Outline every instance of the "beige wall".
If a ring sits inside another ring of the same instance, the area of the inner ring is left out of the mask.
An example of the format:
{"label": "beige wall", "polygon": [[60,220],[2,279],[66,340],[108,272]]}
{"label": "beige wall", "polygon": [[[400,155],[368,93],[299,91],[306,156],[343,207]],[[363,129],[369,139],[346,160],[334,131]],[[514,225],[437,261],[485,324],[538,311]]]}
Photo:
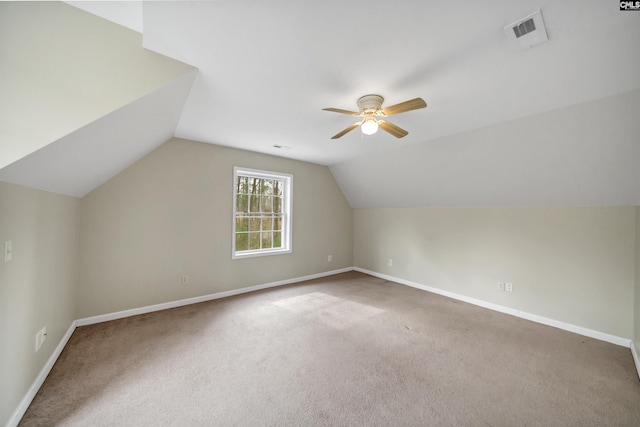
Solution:
{"label": "beige wall", "polygon": [[[4,256],[0,260],[0,425],[4,425],[18,405],[76,317],[75,300],[77,280],[79,201],[73,198],[0,182],[0,246],[4,249],[5,240],[13,240],[13,260],[4,263]],[[48,336],[40,350],[35,352],[35,334],[46,325]]]}
{"label": "beige wall", "polygon": [[[556,207],[552,208],[422,208],[400,209],[356,209],[354,215],[354,262],[355,266],[459,294],[606,333],[630,339],[633,333],[633,303],[635,256],[634,250],[636,211],[634,207]],[[498,291],[497,282],[512,282],[514,289],[512,293]],[[393,259],[393,267],[386,265],[389,258]]]}
{"label": "beige wall", "polygon": [[[185,140],[173,139],[83,198],[81,204],[81,283],[79,291],[79,318],[91,316],[303,276],[352,266],[353,213],[327,167],[245,151]],[[232,215],[232,183],[234,165],[293,174],[293,253],[236,260],[231,259]],[[191,276],[189,285],[181,285],[182,273]],[[326,261],[329,254],[333,255],[333,262]]]}
{"label": "beige wall", "polygon": [[5,166],[150,93],[179,77],[191,71],[193,67],[143,48],[141,34],[60,2],[0,2],[0,40],[12,42],[0,44],[0,94],[0,126],[2,133],[0,144],[0,168]]}
{"label": "beige wall", "polygon": [[[640,206],[636,206],[636,226],[635,231],[636,247],[636,262],[635,276],[634,309],[634,335],[633,339],[636,351],[640,357]],[[640,366],[638,368],[640,371]]]}
{"label": "beige wall", "polygon": [[[355,266],[622,337],[633,338],[640,349],[640,207],[466,208],[351,209],[326,167],[191,141],[173,139],[80,200],[0,182],[0,247],[7,240],[14,240],[14,260],[0,265],[0,425],[7,421],[74,319]],[[232,178],[234,165],[294,174],[293,254],[231,260]],[[35,332],[46,325],[50,335],[38,354],[33,349]],[[497,282],[513,282],[514,293],[498,292]],[[188,286],[180,283],[182,273],[191,276]],[[386,266],[389,258],[393,258],[393,267]]]}

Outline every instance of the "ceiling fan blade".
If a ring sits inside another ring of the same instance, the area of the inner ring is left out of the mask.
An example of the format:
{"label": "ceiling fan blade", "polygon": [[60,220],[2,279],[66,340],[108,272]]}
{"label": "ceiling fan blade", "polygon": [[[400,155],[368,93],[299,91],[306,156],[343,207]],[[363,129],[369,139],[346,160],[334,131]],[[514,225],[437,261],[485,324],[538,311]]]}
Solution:
{"label": "ceiling fan blade", "polygon": [[343,136],[354,129],[358,127],[361,123],[362,122],[357,122],[352,125],[348,127],[342,131],[332,137],[331,139],[337,139]]}
{"label": "ceiling fan blade", "polygon": [[329,111],[338,113],[350,115],[354,116],[358,116],[361,114],[358,112],[354,112],[352,111],[335,108],[326,108],[322,109],[325,111]]}
{"label": "ceiling fan blade", "polygon": [[379,127],[397,138],[401,138],[407,135],[408,133],[407,131],[389,122],[383,120],[379,120],[378,123]]}
{"label": "ceiling fan blade", "polygon": [[416,98],[385,108],[381,111],[387,116],[389,116],[405,112],[423,108],[427,107],[426,102],[421,98]]}

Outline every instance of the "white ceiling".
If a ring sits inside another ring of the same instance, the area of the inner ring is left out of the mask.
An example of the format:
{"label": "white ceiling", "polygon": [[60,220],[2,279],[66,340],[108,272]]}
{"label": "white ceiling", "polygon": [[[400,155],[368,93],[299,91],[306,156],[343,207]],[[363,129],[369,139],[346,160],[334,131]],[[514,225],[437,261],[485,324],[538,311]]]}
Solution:
{"label": "white ceiling", "polygon": [[[619,11],[617,2],[597,0],[496,0],[479,2],[405,1],[288,1],[221,1],[68,2],[131,29],[143,32],[143,47],[199,68],[185,105],[179,96],[163,109],[182,108],[178,124],[172,128],[174,136],[329,165],[353,206],[370,206],[370,201],[353,202],[365,179],[347,171],[352,166],[362,174],[376,172],[370,168],[388,158],[400,163],[387,171],[391,175],[403,170],[401,155],[427,154],[437,158],[444,137],[640,89],[640,57],[632,42],[640,39],[640,13]],[[355,121],[353,117],[322,111],[325,106],[355,110],[357,97],[370,93],[384,95],[386,106],[417,97],[425,98],[430,107],[389,118],[392,122],[410,131],[401,141],[381,131],[365,138],[357,129],[336,141],[329,138]],[[142,142],[140,146],[131,141],[110,154],[120,169],[162,142],[167,132],[154,132],[140,116],[153,117],[153,105],[141,101],[139,114],[128,114],[120,107],[120,128]],[[508,42],[502,28],[540,8],[550,41],[528,50],[515,50]],[[36,165],[75,155],[73,145],[57,141],[56,156],[41,152],[37,162],[25,161],[3,174],[23,177],[16,182],[27,185]],[[96,182],[87,170],[72,179],[58,174],[63,165],[59,163],[40,175],[42,181],[68,182],[51,190],[79,196],[92,188],[72,181]],[[512,160],[499,144],[488,145],[482,157],[507,163]],[[112,119],[109,114],[87,130],[86,140],[98,140]],[[463,193],[454,204],[483,204],[481,194],[466,199]],[[441,175],[429,179],[444,180],[447,168],[444,164]],[[584,161],[597,162],[596,151]],[[393,205],[407,205],[408,195]],[[291,146],[290,150],[277,150],[273,145]],[[589,171],[591,163],[574,166]],[[515,187],[509,191],[522,194],[522,188]],[[529,165],[533,171],[543,165]]]}
{"label": "white ceiling", "polygon": [[[625,41],[640,40],[640,14],[619,11],[617,2],[597,0],[560,1],[500,0],[476,2],[410,1],[245,1],[143,2],[144,47],[195,66],[200,70],[176,131],[176,136],[331,165],[388,147],[416,143],[639,88],[640,63],[637,52]],[[365,138],[356,130],[336,142],[329,138],[355,121],[352,117],[321,111],[325,107],[356,109],[356,98],[369,93],[381,94],[389,105],[422,96],[430,107],[393,117],[391,121],[411,132],[400,142],[384,132]],[[527,51],[517,51],[509,47],[503,27],[541,8],[550,41]],[[284,152],[271,147],[276,144],[294,147]]]}
{"label": "white ceiling", "polygon": [[632,92],[591,101],[564,108],[445,137],[422,144],[405,145],[393,150],[366,155],[331,167],[332,172],[353,208],[369,208],[469,206],[585,206],[640,205],[640,89]]}
{"label": "white ceiling", "polygon": [[88,1],[65,1],[63,2],[80,9],[101,17],[133,30],[139,33],[143,33],[143,2],[131,0],[123,1],[108,1],[94,0]]}

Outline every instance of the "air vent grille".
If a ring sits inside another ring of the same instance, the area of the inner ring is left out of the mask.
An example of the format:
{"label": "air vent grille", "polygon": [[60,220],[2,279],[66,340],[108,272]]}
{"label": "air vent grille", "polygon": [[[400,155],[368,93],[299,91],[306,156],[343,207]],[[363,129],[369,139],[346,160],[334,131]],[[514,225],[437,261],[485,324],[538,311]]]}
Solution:
{"label": "air vent grille", "polygon": [[536,27],[533,19],[530,19],[526,21],[521,23],[520,24],[513,27],[513,31],[514,31],[516,37],[519,38],[531,32],[536,30]]}
{"label": "air vent grille", "polygon": [[504,27],[504,32],[508,39],[510,44],[519,50],[527,49],[539,44],[543,43],[548,40],[545,26],[540,9],[522,18],[508,26]]}

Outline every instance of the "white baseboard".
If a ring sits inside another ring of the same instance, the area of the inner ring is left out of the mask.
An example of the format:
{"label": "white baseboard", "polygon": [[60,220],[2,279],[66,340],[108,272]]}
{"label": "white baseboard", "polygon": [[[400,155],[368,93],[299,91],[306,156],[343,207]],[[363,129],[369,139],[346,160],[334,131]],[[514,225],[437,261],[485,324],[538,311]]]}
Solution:
{"label": "white baseboard", "polygon": [[593,338],[629,348],[631,345],[631,340],[629,339],[586,328],[568,323],[563,322],[511,308],[473,298],[406,280],[376,272],[364,269],[355,266],[353,270],[373,276],[430,292],[500,312],[535,322],[565,330]]}
{"label": "white baseboard", "polygon": [[300,282],[352,271],[354,267],[349,267],[340,269],[289,279],[227,291],[196,297],[132,309],[111,313],[78,319],[76,322],[77,326],[84,326],[137,315],[204,302],[259,290]]}
{"label": "white baseboard", "polygon": [[16,427],[51,370],[74,331],[76,327],[98,323],[156,311],[188,305],[246,293],[269,288],[316,279],[355,270],[359,272],[455,299],[493,310],[594,338],[630,348],[640,378],[640,359],[634,344],[631,340],[532,314],[435,288],[357,267],[348,267],[340,269],[258,285],[160,304],[84,318],[73,321],[47,362],[38,375],[19,405],[9,419],[5,427]]}
{"label": "white baseboard", "polygon": [[640,345],[640,343],[637,344],[632,341],[630,346],[633,358],[635,364],[639,379],[640,379],[640,357],[638,353],[637,347],[635,346]]}
{"label": "white baseboard", "polygon": [[23,398],[20,403],[7,422],[6,427],[14,427],[18,425],[21,419],[31,403],[33,399],[44,382],[67,343],[76,328],[76,321],[74,320],[71,324],[66,332],[32,384],[27,393]]}

